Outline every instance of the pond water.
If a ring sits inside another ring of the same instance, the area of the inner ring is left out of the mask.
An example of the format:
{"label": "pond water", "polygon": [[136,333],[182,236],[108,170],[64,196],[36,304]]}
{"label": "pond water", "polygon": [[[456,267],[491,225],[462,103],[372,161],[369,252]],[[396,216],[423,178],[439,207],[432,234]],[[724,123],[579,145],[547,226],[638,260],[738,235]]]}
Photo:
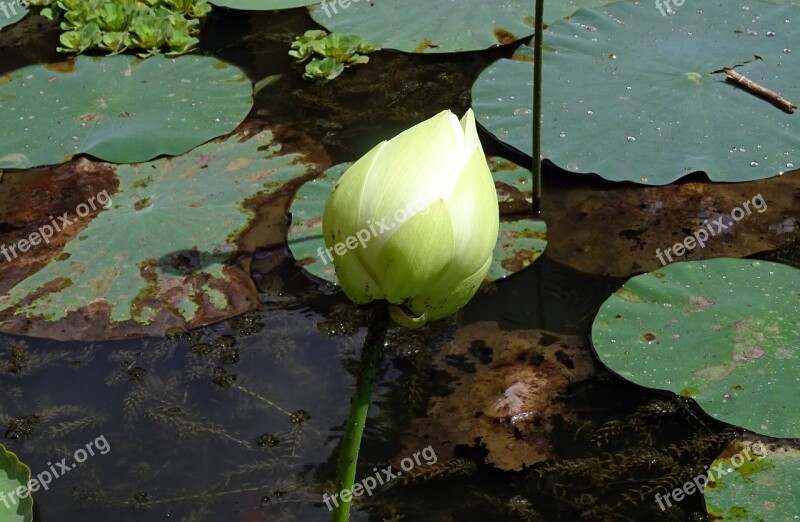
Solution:
{"label": "pond water", "polygon": [[[352,520],[482,521],[487,520],[706,520],[700,494],[661,510],[654,495],[693,479],[736,433],[700,411],[690,400],[633,386],[600,366],[589,342],[592,322],[599,307],[629,276],[657,268],[651,245],[668,245],[687,233],[678,215],[702,214],[712,201],[735,202],[759,193],[771,204],[768,216],[743,222],[741,236],[721,239],[696,256],[753,256],[798,265],[798,244],[776,239],[768,247],[741,237],[771,237],[799,200],[796,176],[733,185],[710,185],[698,176],[667,187],[643,187],[569,175],[549,165],[545,172],[543,216],[549,223],[549,249],[535,264],[510,278],[485,286],[459,315],[414,332],[390,329],[364,440],[357,481],[375,476],[388,466],[408,471],[357,503]],[[35,474],[56,471],[48,490],[36,494],[36,520],[66,522],[246,521],[329,521],[322,493],[332,493],[338,449],[370,316],[339,293],[303,273],[285,248],[286,220],[279,218],[262,222],[250,270],[262,305],[254,312],[170,338],[64,342],[12,335],[0,335],[0,428],[5,446],[25,460]],[[325,86],[306,81],[287,54],[292,39],[317,25],[301,10],[251,14],[216,9],[204,25],[201,51],[239,66],[254,80],[281,73],[281,80],[259,92],[250,119],[287,125],[324,144],[333,164],[357,159],[378,142],[447,108],[461,115],[470,105],[470,88],[477,75],[496,58],[511,56],[511,49],[442,56],[407,55],[385,51],[372,55],[369,67],[355,67]],[[0,37],[0,74],[33,63],[56,61],[57,29],[30,18]],[[511,423],[498,405],[517,382],[536,387],[517,422]],[[524,163],[524,158],[485,137],[486,151]],[[655,224],[642,220],[654,207],[675,209],[675,215]],[[20,193],[4,192],[0,181],[1,204],[27,206]],[[93,442],[94,454],[74,462],[75,452]],[[415,452],[424,459],[409,466]],[[65,458],[68,472],[55,464]]]}

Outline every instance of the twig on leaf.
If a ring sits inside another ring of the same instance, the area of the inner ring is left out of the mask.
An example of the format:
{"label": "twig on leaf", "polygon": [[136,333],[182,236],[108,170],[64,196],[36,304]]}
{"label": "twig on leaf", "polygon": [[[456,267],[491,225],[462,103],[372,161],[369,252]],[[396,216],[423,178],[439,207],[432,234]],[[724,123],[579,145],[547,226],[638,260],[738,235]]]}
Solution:
{"label": "twig on leaf", "polygon": [[793,113],[793,109],[798,107],[775,92],[762,86],[740,74],[731,68],[726,67],[721,70],[727,75],[728,80],[767,100],[788,113]]}

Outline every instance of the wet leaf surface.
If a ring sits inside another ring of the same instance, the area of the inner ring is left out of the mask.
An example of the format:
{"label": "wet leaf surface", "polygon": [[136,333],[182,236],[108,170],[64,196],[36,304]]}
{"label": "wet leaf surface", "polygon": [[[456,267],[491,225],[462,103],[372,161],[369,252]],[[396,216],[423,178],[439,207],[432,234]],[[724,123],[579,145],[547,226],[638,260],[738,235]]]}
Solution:
{"label": "wet leaf surface", "polygon": [[[21,250],[21,241],[32,241],[32,233],[44,236],[48,225],[56,242],[42,245],[42,250],[27,245],[36,256],[29,258],[17,249],[3,261],[0,269],[17,280],[4,277],[0,306],[0,324],[3,330],[57,338],[102,339],[154,334],[206,324],[250,310],[257,305],[256,291],[247,273],[249,252],[242,251],[239,241],[254,225],[261,209],[291,182],[315,173],[328,161],[325,152],[303,135],[277,126],[260,131],[245,126],[239,134],[201,146],[184,156],[116,167],[117,187],[103,185],[102,176],[93,178],[92,185],[102,187],[107,199],[95,193],[72,208],[66,206],[87,193],[78,189],[72,202],[60,201],[51,188],[30,186],[34,206],[9,217],[4,242]],[[69,224],[58,218],[50,221],[48,209],[35,206],[35,201],[52,202]],[[5,174],[3,187],[10,190],[19,185],[4,181],[10,177],[27,177],[27,172]],[[107,181],[110,164],[99,164],[85,170],[104,173]],[[58,224],[70,234],[61,238]],[[67,185],[81,178],[70,178]]]}
{"label": "wet leaf surface", "polygon": [[118,55],[103,58],[79,57],[74,61],[28,66],[0,76],[0,110],[12,117],[0,129],[0,169],[18,169],[63,163],[77,154],[85,153],[106,161],[121,163],[143,162],[160,155],[179,155],[213,138],[229,133],[243,120],[252,107],[252,86],[246,75],[239,69],[212,57],[184,56],[173,58],[158,56],[143,60],[130,56]]}
{"label": "wet leaf surface", "polygon": [[797,519],[800,476],[800,440],[789,440],[760,439],[752,435],[743,440],[734,440],[710,466],[714,478],[705,489],[705,499],[709,515],[716,521],[733,522],[754,522],[765,521],[788,522]]}
{"label": "wet leaf surface", "polygon": [[[582,9],[566,20],[550,24],[543,39],[548,47],[543,63],[543,120],[542,155],[569,172],[594,173],[611,180],[663,186],[693,172],[703,171],[714,181],[745,181],[775,176],[799,166],[800,142],[796,114],[790,114],[726,80],[721,68],[730,67],[759,84],[788,97],[797,96],[794,88],[800,76],[792,22],[800,18],[800,8],[757,1],[738,1],[677,7],[671,16],[663,16],[652,2],[621,2],[597,9]],[[473,104],[478,121],[502,141],[529,155],[531,150],[532,65],[528,53],[521,53],[518,60],[502,59],[484,71],[473,87]]]}
{"label": "wet leaf surface", "polygon": [[800,418],[795,407],[797,383],[796,366],[800,344],[800,270],[771,262],[722,258],[704,261],[678,263],[632,278],[602,306],[593,324],[592,339],[598,357],[610,369],[626,379],[643,386],[670,391],[693,399],[707,412],[718,420],[772,437],[797,437],[800,433]]}

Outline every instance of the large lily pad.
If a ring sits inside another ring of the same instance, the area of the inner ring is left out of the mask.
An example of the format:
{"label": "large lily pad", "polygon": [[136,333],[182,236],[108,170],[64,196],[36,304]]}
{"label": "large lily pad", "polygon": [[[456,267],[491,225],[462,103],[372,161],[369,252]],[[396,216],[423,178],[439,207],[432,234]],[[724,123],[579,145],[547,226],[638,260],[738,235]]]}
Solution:
{"label": "large lily pad", "polygon": [[[800,18],[800,8],[789,5],[776,5],[754,0],[733,0],[678,7],[672,16],[662,16],[652,2],[616,3],[601,9],[581,9],[568,20],[556,22],[547,28],[544,40],[550,52],[545,53],[543,65],[543,122],[542,155],[568,171],[599,174],[606,179],[656,185],[667,184],[691,172],[704,171],[713,181],[744,181],[774,176],[800,165],[800,126],[797,114],[790,114],[724,79],[721,68],[738,66],[734,70],[800,104],[800,64],[794,26]],[[533,64],[528,61],[503,59],[486,69],[473,87],[473,105],[479,122],[499,139],[530,155]]]}
{"label": "large lily pad", "polygon": [[84,153],[115,163],[144,162],[160,155],[179,155],[215,137],[229,133],[245,118],[252,106],[252,86],[246,75],[237,68],[211,57],[187,56],[172,58],[158,56],[143,60],[133,57],[121,55],[101,58],[79,57],[75,60],[53,65],[34,65],[0,76],[0,111],[4,120],[0,128],[0,168],[24,168],[65,162],[77,154]]}
{"label": "large lily pad", "polygon": [[209,0],[209,3],[221,7],[226,7],[238,10],[245,10],[262,11],[286,9],[302,7],[310,5],[316,2],[316,0]]}
{"label": "large lily pad", "polygon": [[[467,0],[432,2],[428,0],[351,0],[344,9],[338,0],[313,5],[311,14],[315,21],[331,31],[349,34],[356,34],[383,47],[407,52],[434,53],[481,50],[499,44],[509,43],[533,34],[534,2],[522,0]],[[545,3],[545,21],[549,22],[569,15],[582,6],[607,4],[608,0],[559,0]]]}
{"label": "large lily pad", "polygon": [[0,490],[4,495],[4,501],[0,503],[0,519],[4,522],[29,522],[33,519],[32,510],[32,497],[27,493],[24,498],[20,498],[15,491],[21,486],[27,486],[31,473],[29,468],[19,460],[15,454],[6,450],[4,446],[0,443]]}
{"label": "large lily pad", "polygon": [[796,408],[800,346],[800,270],[771,262],[722,258],[705,261],[676,263],[631,279],[603,304],[593,324],[592,337],[600,361],[625,378],[643,386],[671,391],[694,399],[704,410],[721,421],[773,437],[800,437],[800,411]]}
{"label": "large lily pad", "polygon": [[27,7],[22,4],[19,0],[11,0],[3,3],[0,7],[0,31],[5,27],[15,24],[24,18],[29,11]]}
{"label": "large lily pad", "polygon": [[797,520],[800,512],[800,444],[796,441],[737,441],[733,442],[710,466],[715,479],[705,487],[704,494],[708,513],[713,521],[728,522],[792,522]]}
{"label": "large lily pad", "polygon": [[[487,280],[492,281],[502,279],[529,266],[543,253],[547,244],[547,226],[545,222],[513,211],[519,208],[519,202],[530,196],[531,172],[510,162],[489,157],[488,162],[495,178],[501,210],[500,232]],[[322,234],[322,215],[326,201],[336,182],[351,164],[344,163],[333,166],[321,176],[303,185],[298,191],[291,205],[292,223],[288,232],[288,245],[296,261],[312,275],[338,285],[334,266],[325,255],[320,255],[326,248]],[[503,216],[505,208],[509,208],[508,216]]]}
{"label": "large lily pad", "polygon": [[[66,217],[75,221],[65,232],[74,235],[61,249],[42,244],[30,249],[50,256],[41,268],[24,274],[24,278],[0,295],[0,327],[5,331],[41,336],[89,339],[163,333],[169,329],[199,326],[252,309],[258,304],[255,288],[246,271],[247,250],[241,245],[244,233],[253,226],[260,208],[291,181],[320,171],[327,159],[320,147],[301,135],[291,134],[284,143],[276,135],[285,135],[286,129],[272,129],[252,134],[245,129],[243,134],[206,144],[183,156],[117,167],[118,189],[108,188],[111,201],[106,209],[73,208]],[[25,238],[48,221],[21,230],[7,245]],[[25,267],[32,262],[24,252],[8,264]],[[16,172],[5,176],[27,176],[26,172]],[[97,197],[97,203],[106,203],[106,198]]]}

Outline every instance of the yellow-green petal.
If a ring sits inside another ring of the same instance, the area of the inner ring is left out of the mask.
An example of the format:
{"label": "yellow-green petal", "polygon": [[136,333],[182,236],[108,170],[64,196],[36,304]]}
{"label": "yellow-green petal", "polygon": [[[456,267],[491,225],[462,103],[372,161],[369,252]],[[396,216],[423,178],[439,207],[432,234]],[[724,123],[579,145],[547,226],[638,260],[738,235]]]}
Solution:
{"label": "yellow-green petal", "polygon": [[[439,198],[449,195],[468,159],[464,154],[463,131],[455,115],[448,111],[443,112],[409,129],[387,142],[374,164],[375,174],[367,179],[360,205],[361,216],[375,220],[385,219],[388,224],[395,220],[394,213],[401,209],[412,212],[426,207]],[[388,240],[391,232],[379,238],[380,242]]]}
{"label": "yellow-green petal", "polygon": [[484,264],[487,257],[491,258],[497,239],[499,227],[499,208],[493,178],[482,151],[476,150],[472,155],[447,202],[453,226],[456,230],[455,239],[455,263],[464,277],[473,273]]}
{"label": "yellow-green petal", "polygon": [[460,280],[456,287],[444,292],[441,285],[436,285],[429,290],[421,294],[411,301],[407,303],[407,307],[415,314],[420,316],[425,315],[429,321],[441,319],[456,313],[473,297],[486,277],[492,261],[491,256],[483,266],[473,274]]}
{"label": "yellow-green petal", "polygon": [[382,289],[389,302],[398,304],[419,294],[439,280],[452,262],[454,250],[454,232],[448,209],[443,200],[437,200],[426,209],[416,214],[397,227],[389,240],[379,247],[371,242],[359,255]]}
{"label": "yellow-green petal", "polygon": [[373,171],[373,165],[381,150],[387,142],[381,142],[358,160],[342,175],[329,196],[323,214],[323,238],[327,248],[334,247],[337,243],[342,242],[349,236],[356,234],[363,226],[360,222],[360,216],[361,212],[359,207],[366,184],[367,179]]}

